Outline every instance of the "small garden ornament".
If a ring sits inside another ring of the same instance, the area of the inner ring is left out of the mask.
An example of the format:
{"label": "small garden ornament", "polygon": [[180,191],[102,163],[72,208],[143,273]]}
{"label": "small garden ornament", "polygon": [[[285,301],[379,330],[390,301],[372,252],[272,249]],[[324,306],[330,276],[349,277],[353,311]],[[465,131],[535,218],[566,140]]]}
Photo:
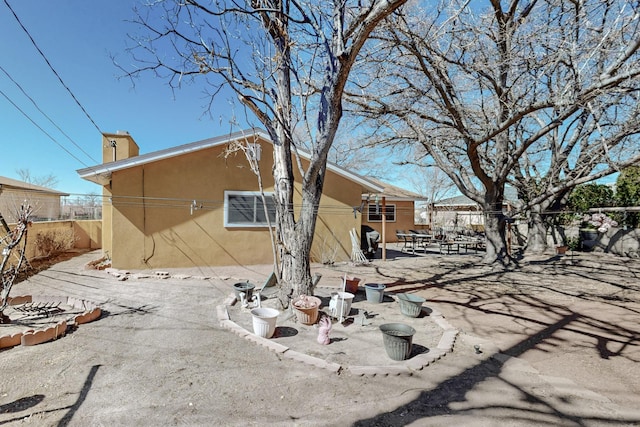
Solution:
{"label": "small garden ornament", "polygon": [[332,324],[330,318],[324,314],[319,321],[319,331],[317,340],[319,344],[326,345],[330,344],[331,341],[329,335],[332,328]]}

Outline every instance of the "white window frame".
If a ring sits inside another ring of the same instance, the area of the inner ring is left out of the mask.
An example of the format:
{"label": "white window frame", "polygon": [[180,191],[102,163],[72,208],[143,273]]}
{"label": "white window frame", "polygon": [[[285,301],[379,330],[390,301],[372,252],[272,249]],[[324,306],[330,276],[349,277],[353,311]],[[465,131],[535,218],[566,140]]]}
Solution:
{"label": "white window frame", "polygon": [[[385,207],[387,211],[387,217],[386,222],[396,222],[397,215],[396,204],[386,204]],[[371,209],[376,206],[376,203],[369,203],[367,206],[367,222],[372,223],[378,223],[382,222],[382,215],[383,215],[382,211],[383,207],[382,204],[379,204],[380,214],[380,219],[371,219]],[[392,215],[392,219],[388,218]]]}
{"label": "white window frame", "polygon": [[[243,223],[237,222],[231,222],[229,218],[230,217],[229,212],[230,205],[229,198],[235,196],[254,196],[254,221],[256,216],[256,208],[264,209],[261,206],[256,204],[256,199],[262,204],[262,197],[260,192],[252,191],[224,191],[224,227],[229,228],[264,228],[269,226],[267,222],[247,222]],[[273,195],[273,193],[264,193],[265,199],[269,200]],[[275,210],[271,219],[271,225],[275,227]]]}

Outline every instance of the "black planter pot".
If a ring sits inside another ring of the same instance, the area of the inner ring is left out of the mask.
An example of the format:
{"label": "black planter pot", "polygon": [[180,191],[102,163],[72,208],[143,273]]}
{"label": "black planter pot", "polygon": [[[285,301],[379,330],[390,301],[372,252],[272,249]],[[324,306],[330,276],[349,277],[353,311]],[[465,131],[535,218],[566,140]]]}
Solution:
{"label": "black planter pot", "polygon": [[583,229],[585,230],[580,230],[580,237],[584,240],[597,240],[599,236],[599,234],[597,230],[587,229]]}
{"label": "black planter pot", "polygon": [[595,246],[599,238],[599,233],[597,230],[589,229],[583,229],[578,232],[580,233],[581,245],[582,250],[589,251]]}
{"label": "black planter pot", "polygon": [[235,283],[233,286],[235,294],[237,300],[240,301],[240,293],[244,291],[246,298],[247,301],[251,301],[253,289],[256,287],[252,284],[248,282],[238,282],[240,283]]}

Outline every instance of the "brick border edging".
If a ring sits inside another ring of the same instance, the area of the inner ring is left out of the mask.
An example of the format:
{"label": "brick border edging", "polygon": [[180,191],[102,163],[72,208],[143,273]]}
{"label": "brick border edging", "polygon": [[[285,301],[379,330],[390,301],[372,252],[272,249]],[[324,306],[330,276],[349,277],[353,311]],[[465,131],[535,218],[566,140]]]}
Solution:
{"label": "brick border edging", "polygon": [[68,328],[91,322],[97,319],[101,316],[102,312],[101,308],[93,302],[73,297],[42,296],[40,295],[23,295],[8,298],[8,305],[16,305],[33,302],[65,304],[74,308],[85,310],[82,313],[69,317],[58,322],[54,325],[43,329],[34,330],[32,329],[8,335],[0,336],[0,349],[15,347],[19,345],[28,346],[36,345],[54,340],[65,335]]}
{"label": "brick border edging", "polygon": [[412,376],[414,372],[422,370],[453,351],[456,339],[459,333],[444,317],[439,311],[433,309],[429,317],[444,331],[436,348],[425,354],[420,354],[404,361],[404,365],[392,366],[358,366],[350,365],[346,366],[335,363],[327,362],[323,359],[292,350],[288,347],[257,335],[245,329],[230,319],[227,307],[236,304],[236,299],[234,293],[221,304],[216,307],[217,317],[221,327],[225,328],[239,336],[264,347],[289,359],[297,361],[326,370],[330,372],[339,374],[346,371],[359,376],[397,376],[401,375]]}

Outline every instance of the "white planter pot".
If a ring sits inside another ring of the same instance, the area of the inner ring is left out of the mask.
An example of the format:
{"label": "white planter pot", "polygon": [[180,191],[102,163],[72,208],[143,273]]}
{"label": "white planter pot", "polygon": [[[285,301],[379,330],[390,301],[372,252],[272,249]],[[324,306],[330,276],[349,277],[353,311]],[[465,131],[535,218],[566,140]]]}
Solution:
{"label": "white planter pot", "polygon": [[280,313],[278,310],[270,308],[253,308],[251,312],[253,319],[253,325],[254,333],[259,336],[265,338],[270,338],[274,335],[277,317]]}

